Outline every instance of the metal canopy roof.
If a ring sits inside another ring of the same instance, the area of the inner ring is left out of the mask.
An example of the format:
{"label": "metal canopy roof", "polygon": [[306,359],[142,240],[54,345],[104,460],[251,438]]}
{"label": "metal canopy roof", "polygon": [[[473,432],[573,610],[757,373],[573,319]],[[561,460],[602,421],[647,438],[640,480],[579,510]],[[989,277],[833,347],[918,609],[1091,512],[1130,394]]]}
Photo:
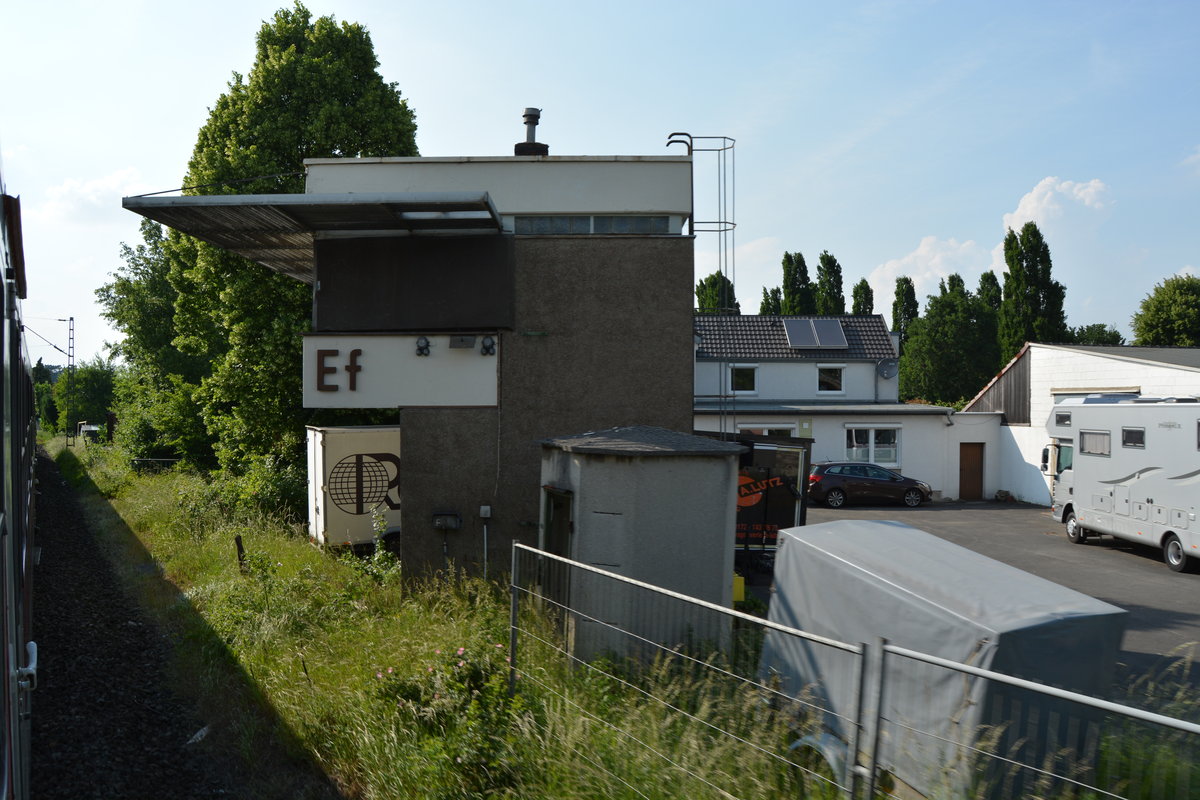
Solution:
{"label": "metal canopy roof", "polygon": [[142,196],[122,198],[123,207],[172,228],[191,235],[311,285],[314,273],[314,241],[319,238],[381,234],[397,235],[499,233],[502,227],[500,217],[487,192],[423,192],[415,193],[363,193],[183,196],[161,197]]}

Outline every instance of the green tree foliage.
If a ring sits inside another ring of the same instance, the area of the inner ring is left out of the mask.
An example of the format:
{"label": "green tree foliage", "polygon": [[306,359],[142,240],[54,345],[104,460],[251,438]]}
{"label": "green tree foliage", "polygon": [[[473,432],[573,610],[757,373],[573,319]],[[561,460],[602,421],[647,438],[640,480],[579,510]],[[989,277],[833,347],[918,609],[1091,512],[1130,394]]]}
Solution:
{"label": "green tree foliage", "polygon": [[759,313],[765,315],[778,315],[782,314],[782,303],[781,290],[778,286],[769,290],[763,286],[763,296],[760,305]]}
{"label": "green tree foliage", "polygon": [[1052,264],[1048,246],[1036,224],[1028,221],[1018,234],[1009,229],[1004,240],[1004,255],[1007,269],[1004,277],[1003,296],[998,317],[998,335],[1002,358],[1006,361],[1016,354],[1026,342],[1067,342],[1070,336],[1063,308],[1065,288],[1051,277]]}
{"label": "green tree foliage", "polygon": [[783,276],[781,306],[781,313],[785,315],[810,315],[816,313],[815,289],[811,282],[804,257],[799,251],[794,253],[785,252],[782,259]]}
{"label": "green tree foliage", "polygon": [[873,291],[865,278],[854,285],[852,292],[852,313],[858,315],[868,315],[874,313],[873,302]]}
{"label": "green tree foliage", "polygon": [[1071,343],[1083,345],[1122,346],[1126,343],[1122,334],[1112,326],[1102,323],[1096,323],[1070,329]]}
{"label": "green tree foliage", "polygon": [[897,277],[891,314],[892,330],[899,335],[900,351],[902,355],[908,338],[911,324],[919,316],[919,306],[915,293],[915,287],[911,278],[905,276]]}
{"label": "green tree foliage", "polygon": [[998,280],[994,272],[987,270],[980,277],[976,297],[978,304],[978,314],[979,340],[984,347],[977,355],[980,368],[990,373],[996,373],[1003,365],[1000,359],[1000,349],[998,336],[999,318],[999,310],[1002,303],[1002,291]]}
{"label": "green tree foliage", "polygon": [[48,431],[57,431],[59,412],[53,397],[53,385],[56,375],[56,371],[45,365],[40,357],[30,372],[34,387],[35,409],[39,426]]}
{"label": "green tree foliage", "polygon": [[[240,472],[258,458],[297,464],[303,457],[303,425],[310,417],[301,406],[301,333],[309,329],[311,288],[173,230],[165,238],[151,226],[143,226],[143,245],[123,251],[126,265],[99,294],[106,315],[126,337],[118,349],[131,368],[121,382],[124,436],[141,449],[168,449],[201,460],[214,452],[221,466]],[[369,34],[363,27],[325,17],[315,19],[298,1],[293,8],[281,10],[257,33],[255,62],[247,79],[235,73],[199,133],[185,180],[191,194],[303,192],[303,160],[319,156],[417,156],[414,116],[394,84],[382,80]]]}
{"label": "green tree foliage", "polygon": [[718,271],[711,274],[700,281],[696,286],[695,292],[697,301],[697,309],[702,313],[740,314],[740,306],[735,296],[733,284],[725,275]]}
{"label": "green tree foliage", "polygon": [[1135,345],[1154,346],[1174,346],[1193,347],[1200,346],[1200,278],[1192,275],[1175,275],[1156,285],[1153,291],[1142,300],[1138,312],[1133,315],[1131,322]]}
{"label": "green tree foliage", "polygon": [[938,296],[929,296],[924,316],[911,321],[908,328],[908,339],[900,365],[900,393],[904,399],[920,398],[933,403],[957,406],[977,393],[993,375],[987,357],[980,358],[980,352],[995,351],[995,339],[989,339],[979,324],[981,315],[988,311],[985,303],[967,291],[961,277],[955,273],[941,283]]}
{"label": "green tree foliage", "polygon": [[1002,303],[1003,295],[1001,287],[997,277],[993,271],[987,270],[980,276],[977,293],[977,297],[986,305],[994,311],[998,312]]}
{"label": "green tree foliage", "polygon": [[823,251],[819,258],[815,293],[816,307],[816,313],[823,315],[845,315],[845,300],[843,289],[842,268],[836,258],[827,251]]}
{"label": "green tree foliage", "polygon": [[83,362],[75,367],[73,377],[65,374],[54,384],[53,399],[59,411],[57,430],[74,430],[76,424],[82,421],[103,426],[113,405],[115,369],[111,362],[98,356],[90,361]]}

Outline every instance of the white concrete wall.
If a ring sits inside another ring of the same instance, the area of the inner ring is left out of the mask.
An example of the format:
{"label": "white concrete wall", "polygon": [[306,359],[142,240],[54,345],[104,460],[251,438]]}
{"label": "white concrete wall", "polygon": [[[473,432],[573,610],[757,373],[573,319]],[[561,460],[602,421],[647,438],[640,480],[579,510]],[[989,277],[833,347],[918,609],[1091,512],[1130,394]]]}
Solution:
{"label": "white concrete wall", "polygon": [[[878,377],[874,363],[831,361],[795,362],[757,362],[751,361],[719,362],[705,361],[696,363],[695,372],[694,391],[697,396],[710,397],[730,390],[728,375],[722,382],[722,372],[734,365],[756,367],[756,390],[753,394],[739,392],[737,396],[758,400],[774,400],[792,402],[804,402],[816,399],[833,399],[849,402],[898,402],[898,378],[885,379]],[[843,368],[843,393],[818,392],[818,374],[820,366],[839,366]]]}
{"label": "white concrete wall", "polygon": [[681,219],[691,215],[692,159],[688,156],[551,156],[541,157],[375,158],[306,160],[306,193],[425,192],[487,191],[500,214],[664,214]]}

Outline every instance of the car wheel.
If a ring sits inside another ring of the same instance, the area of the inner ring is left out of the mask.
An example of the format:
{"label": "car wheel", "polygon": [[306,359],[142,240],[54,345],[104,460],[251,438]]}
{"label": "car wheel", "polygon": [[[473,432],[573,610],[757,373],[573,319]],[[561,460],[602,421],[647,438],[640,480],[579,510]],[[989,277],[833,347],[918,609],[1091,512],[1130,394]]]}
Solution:
{"label": "car wheel", "polygon": [[843,490],[834,488],[828,491],[826,495],[825,502],[828,507],[833,508],[840,508],[846,503],[846,496]]}
{"label": "car wheel", "polygon": [[1084,543],[1088,537],[1087,530],[1078,523],[1074,512],[1068,512],[1064,520],[1067,537],[1072,543],[1079,544]]}
{"label": "car wheel", "polygon": [[903,500],[904,504],[909,507],[914,507],[919,506],[924,499],[923,493],[919,489],[911,488],[904,493]]}
{"label": "car wheel", "polygon": [[1192,563],[1188,558],[1181,542],[1175,534],[1168,534],[1162,545],[1164,561],[1173,572],[1191,572]]}

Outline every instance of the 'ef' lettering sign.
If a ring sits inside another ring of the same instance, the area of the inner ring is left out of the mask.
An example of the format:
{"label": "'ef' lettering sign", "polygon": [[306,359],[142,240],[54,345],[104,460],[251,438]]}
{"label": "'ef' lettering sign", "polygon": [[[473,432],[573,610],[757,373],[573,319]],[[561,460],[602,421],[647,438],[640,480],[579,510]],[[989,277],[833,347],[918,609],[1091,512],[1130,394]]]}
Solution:
{"label": "'ef' lettering sign", "polygon": [[335,383],[327,382],[327,378],[337,373],[339,368],[347,374],[347,385],[348,391],[357,391],[357,374],[364,369],[358,362],[358,358],[362,355],[362,349],[351,349],[344,362],[340,362],[339,356],[341,351],[337,349],[316,349],[315,354],[316,362],[315,366],[316,388],[318,392],[336,392],[340,390],[340,386]]}

